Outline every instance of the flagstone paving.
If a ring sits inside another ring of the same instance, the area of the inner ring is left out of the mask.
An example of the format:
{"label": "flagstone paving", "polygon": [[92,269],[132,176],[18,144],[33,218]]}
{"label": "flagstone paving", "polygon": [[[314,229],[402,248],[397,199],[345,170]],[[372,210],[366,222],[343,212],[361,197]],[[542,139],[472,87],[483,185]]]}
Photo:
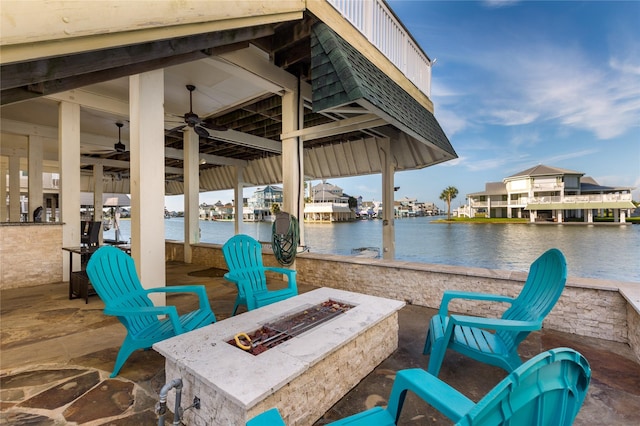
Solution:
{"label": "flagstone paving", "polygon": [[[97,296],[90,297],[88,305],[82,299],[68,300],[65,283],[2,291],[0,301],[1,329],[0,340],[0,424],[13,426],[42,425],[132,426],[158,424],[155,408],[159,391],[169,378],[165,378],[163,357],[154,351],[134,351],[116,378],[108,378],[125,332],[117,320],[102,313],[103,305]],[[593,375],[588,397],[576,420],[575,425],[640,425],[640,365],[627,345],[544,330],[532,334],[520,346],[520,354],[527,359],[542,351],[559,346],[572,347],[584,354],[591,364]],[[314,425],[319,426],[377,405],[385,405],[397,370],[405,368],[426,367],[428,358],[421,354],[428,320],[435,310],[408,305],[399,312],[399,349],[346,395]],[[506,375],[503,370],[475,362],[454,352],[448,352],[439,377],[474,400],[478,400]],[[220,272],[170,261],[167,265],[167,284],[204,284],[218,321],[229,316],[235,299],[235,288],[218,276]],[[405,425],[450,424],[442,415],[408,394],[400,423]],[[195,301],[186,296],[172,296],[168,303],[189,309]],[[172,424],[172,415],[168,411],[165,424]],[[299,285],[302,292],[314,287]]]}

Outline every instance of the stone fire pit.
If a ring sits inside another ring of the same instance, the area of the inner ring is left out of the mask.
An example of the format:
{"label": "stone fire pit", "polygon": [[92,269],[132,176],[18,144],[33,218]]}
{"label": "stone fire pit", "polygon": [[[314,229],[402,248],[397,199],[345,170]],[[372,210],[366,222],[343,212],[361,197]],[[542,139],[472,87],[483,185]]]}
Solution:
{"label": "stone fire pit", "polygon": [[[404,306],[404,302],[327,288],[322,288],[236,316],[156,344],[152,347],[166,358],[166,379],[183,378],[182,406],[189,406],[195,396],[201,400],[201,409],[189,409],[184,415],[184,422],[189,425],[240,425],[266,409],[278,407],[288,426],[312,424],[397,348],[398,338],[397,311]],[[256,355],[229,343],[239,333],[251,334],[268,324],[273,324],[311,306],[315,306],[330,301],[351,306],[347,310]],[[175,392],[170,392],[167,406],[174,408]]]}

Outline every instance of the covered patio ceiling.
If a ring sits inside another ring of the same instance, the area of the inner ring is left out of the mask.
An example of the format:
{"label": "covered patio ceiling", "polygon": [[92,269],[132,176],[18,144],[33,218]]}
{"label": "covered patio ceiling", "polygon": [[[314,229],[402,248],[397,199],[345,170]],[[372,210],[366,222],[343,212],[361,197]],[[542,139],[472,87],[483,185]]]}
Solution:
{"label": "covered patio ceiling", "polygon": [[[16,64],[3,64],[0,70],[2,81],[2,154],[26,151],[27,135],[35,133],[45,137],[45,171],[55,171],[57,162],[58,101],[81,103],[81,161],[83,173],[82,191],[92,191],[92,165],[104,165],[105,192],[129,193],[129,121],[129,75],[159,68],[165,68],[165,194],[183,194],[183,141],[184,115],[191,110],[187,85],[194,85],[192,111],[202,120],[201,124],[209,135],[199,138],[200,166],[200,191],[231,190],[236,184],[235,166],[244,167],[245,187],[282,183],[281,137],[282,133],[282,94],[299,86],[304,102],[304,129],[299,136],[304,140],[304,179],[333,178],[380,173],[382,169],[378,147],[380,139],[390,138],[396,171],[416,169],[456,158],[455,152],[430,111],[400,89],[404,97],[394,102],[413,101],[418,115],[408,122],[364,97],[346,101],[333,107],[313,108],[324,83],[313,79],[312,61],[327,53],[312,51],[312,38],[317,21],[310,13],[304,13],[302,19],[250,28],[134,45]],[[121,139],[127,150],[119,153],[114,147],[119,135],[116,123],[123,123]],[[425,120],[429,122],[427,132],[414,126]]]}

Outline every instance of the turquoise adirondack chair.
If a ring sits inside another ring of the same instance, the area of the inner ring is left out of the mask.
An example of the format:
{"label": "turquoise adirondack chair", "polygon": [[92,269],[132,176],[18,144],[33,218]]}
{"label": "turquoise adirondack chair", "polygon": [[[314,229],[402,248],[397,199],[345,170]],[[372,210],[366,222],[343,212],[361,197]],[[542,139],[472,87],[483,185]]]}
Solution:
{"label": "turquoise adirondack chair", "polygon": [[[565,286],[567,275],[566,259],[558,249],[549,249],[531,264],[526,283],[517,298],[498,295],[455,291],[445,291],[438,314],[432,317],[423,352],[425,355],[431,353],[427,370],[434,376],[438,376],[445,353],[448,348],[482,362],[502,368],[510,372],[523,363],[517,352],[518,345],[533,331],[541,329],[543,320],[557,302]],[[457,298],[510,303],[511,305],[499,319],[447,314],[449,301]]]}
{"label": "turquoise adirondack chair", "polygon": [[[433,375],[421,369],[402,370],[397,373],[386,408],[376,407],[332,423],[333,426],[355,425],[370,426],[397,425],[407,392],[411,391],[451,420],[457,425],[472,426],[484,426],[506,424],[526,426],[571,425],[579,411],[586,396],[591,376],[591,370],[588,362],[580,353],[568,348],[557,348],[541,353],[520,366],[499,383],[484,397],[476,403]],[[276,408],[272,408],[248,421],[246,426],[285,426]]]}
{"label": "turquoise adirondack chair", "polygon": [[[168,287],[144,289],[139,281],[133,259],[123,251],[113,246],[100,247],[91,257],[86,270],[92,285],[105,305],[104,314],[116,316],[127,330],[127,334],[119,351],[111,377],[115,377],[129,356],[137,349],[149,349],[155,343],[215,322],[216,318],[210,307],[204,286],[198,285]],[[199,297],[199,308],[179,316],[176,306],[154,306],[148,294],[161,292],[168,293],[193,292]],[[167,315],[165,319],[158,319],[159,315]]]}
{"label": "turquoise adirondack chair", "polygon": [[[291,269],[275,267],[263,267],[261,244],[250,236],[242,234],[238,234],[228,240],[223,247],[223,253],[229,272],[224,275],[225,279],[237,285],[238,293],[232,315],[235,315],[240,305],[245,305],[248,311],[298,295],[296,280],[296,271]],[[287,275],[288,284],[286,288],[275,290],[268,290],[265,272],[269,271]]]}

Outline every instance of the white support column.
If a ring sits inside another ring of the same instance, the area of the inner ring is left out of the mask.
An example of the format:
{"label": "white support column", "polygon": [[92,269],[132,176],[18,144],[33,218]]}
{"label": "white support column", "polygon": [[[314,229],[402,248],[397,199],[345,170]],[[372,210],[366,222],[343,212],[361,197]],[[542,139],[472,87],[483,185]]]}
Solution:
{"label": "white support column", "polygon": [[[40,136],[30,135],[28,139],[28,216],[27,221],[31,222],[34,219],[33,214],[36,208],[41,207],[44,209],[43,201],[43,138]],[[44,211],[42,214],[43,220],[45,216]]]}
{"label": "white support column", "polygon": [[9,222],[20,222],[21,218],[20,197],[20,157],[16,155],[9,156],[9,208]]}
{"label": "white support column", "polygon": [[395,236],[394,213],[394,179],[395,167],[391,150],[391,142],[389,138],[379,140],[378,146],[382,167],[382,192],[383,214],[383,258],[387,260],[393,260],[395,257]]}
{"label": "white support column", "polygon": [[537,211],[535,210],[531,210],[529,214],[530,214],[530,223],[535,223],[537,215]]}
{"label": "white support column", "polygon": [[[104,191],[103,177],[104,173],[103,172],[104,168],[102,164],[98,164],[93,166],[94,189],[94,221],[102,223],[103,215],[103,189]],[[99,245],[103,245],[103,233],[102,226],[100,226],[99,239]]]}
{"label": "white support column", "polygon": [[584,214],[585,218],[584,221],[588,223],[593,223],[593,210],[591,209],[586,209]]}
{"label": "white support column", "polygon": [[563,221],[563,211],[564,210],[560,209],[558,210],[557,211],[557,223],[562,223]]}
{"label": "white support column", "polygon": [[[131,221],[132,253],[142,285],[146,288],[165,287],[166,283],[165,266],[164,182],[164,70],[157,70],[129,77],[130,103],[131,197]],[[156,294],[152,299],[156,305],[166,305],[165,294]]]}
{"label": "white support column", "polygon": [[626,223],[626,211],[624,209],[620,209],[619,222],[622,223]]}
{"label": "white support column", "polygon": [[[58,146],[60,169],[60,206],[61,220],[63,224],[62,247],[75,247],[80,245],[80,123],[80,105],[61,101],[59,107]],[[69,281],[69,256],[63,256],[63,281]],[[80,269],[79,255],[77,260],[73,263],[77,271]]]}
{"label": "white support column", "polygon": [[4,161],[0,160],[0,221],[5,223],[8,219],[8,212],[6,200],[7,198],[7,183],[8,161],[8,156],[7,158],[7,167],[3,167]]}
{"label": "white support column", "polygon": [[242,233],[243,213],[243,197],[244,179],[243,175],[244,167],[238,166],[234,166],[236,174],[236,184],[234,187],[234,206],[235,210],[234,225],[234,234],[238,234]]}
{"label": "white support column", "polygon": [[200,230],[199,225],[199,137],[193,128],[186,126],[183,135],[184,165],[184,263],[192,263],[192,244],[198,243],[200,239],[199,234]]}
{"label": "white support column", "polygon": [[[298,219],[299,227],[300,244],[304,246],[304,179],[303,144],[300,138],[295,137],[282,140],[283,197],[283,206],[285,211],[293,215]],[[282,133],[286,134],[303,129],[303,111],[304,105],[298,89],[292,92],[286,92],[282,99]]]}

